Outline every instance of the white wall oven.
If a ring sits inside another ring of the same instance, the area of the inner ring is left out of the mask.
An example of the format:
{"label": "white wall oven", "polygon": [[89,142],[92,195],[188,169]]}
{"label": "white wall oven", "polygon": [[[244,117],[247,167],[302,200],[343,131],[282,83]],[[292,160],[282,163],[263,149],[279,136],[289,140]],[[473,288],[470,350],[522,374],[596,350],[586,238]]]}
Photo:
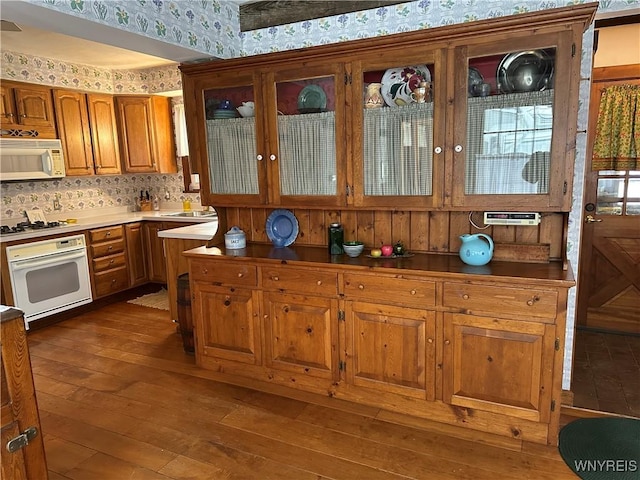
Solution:
{"label": "white wall oven", "polygon": [[35,242],[7,247],[6,251],[15,306],[23,310],[27,329],[28,322],[91,302],[92,298],[85,235],[76,235],[66,237]]}

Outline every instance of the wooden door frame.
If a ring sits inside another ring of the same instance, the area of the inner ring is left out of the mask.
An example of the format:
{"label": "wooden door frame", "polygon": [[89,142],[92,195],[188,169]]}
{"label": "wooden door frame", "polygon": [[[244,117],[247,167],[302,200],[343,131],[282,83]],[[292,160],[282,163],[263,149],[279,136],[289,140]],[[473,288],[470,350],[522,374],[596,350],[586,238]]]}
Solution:
{"label": "wooden door frame", "polygon": [[[583,201],[581,206],[582,210],[587,203],[597,204],[597,176],[592,174],[589,162],[592,157],[600,100],[603,89],[617,83],[626,82],[633,80],[638,81],[638,73],[640,69],[640,63],[631,65],[609,66],[596,68],[592,70],[587,138],[586,159],[584,178]],[[593,235],[589,229],[581,228],[580,252],[578,264],[579,268],[579,278],[576,307],[576,327],[585,323],[587,314],[589,289],[588,279],[591,273],[591,262],[586,262],[584,256],[591,253],[593,248]]]}

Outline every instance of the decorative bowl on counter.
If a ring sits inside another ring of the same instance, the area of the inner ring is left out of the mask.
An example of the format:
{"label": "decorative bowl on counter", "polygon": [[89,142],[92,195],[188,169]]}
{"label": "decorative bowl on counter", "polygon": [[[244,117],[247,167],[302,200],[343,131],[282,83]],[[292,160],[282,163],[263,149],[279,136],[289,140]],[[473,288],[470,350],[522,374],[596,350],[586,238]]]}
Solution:
{"label": "decorative bowl on counter", "polygon": [[343,243],[343,248],[346,254],[350,257],[358,257],[362,252],[364,248],[364,243],[357,241],[352,241]]}

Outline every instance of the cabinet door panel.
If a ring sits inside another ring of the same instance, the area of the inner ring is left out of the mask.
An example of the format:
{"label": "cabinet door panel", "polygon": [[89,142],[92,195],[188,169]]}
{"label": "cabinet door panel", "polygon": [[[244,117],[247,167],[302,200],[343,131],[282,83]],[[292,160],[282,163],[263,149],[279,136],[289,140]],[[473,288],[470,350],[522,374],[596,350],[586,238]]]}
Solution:
{"label": "cabinet door panel", "polygon": [[337,364],[337,300],[301,295],[291,295],[269,292],[264,294],[265,312],[265,337],[267,352],[267,365],[273,368],[286,370],[331,380],[336,378],[338,373]]}
{"label": "cabinet door panel", "polygon": [[435,399],[434,379],[435,353],[435,313],[424,310],[360,302],[347,302],[346,315],[347,324],[346,328],[347,362],[346,370],[347,380],[354,385],[416,398],[431,400]]}
{"label": "cabinet door panel", "polygon": [[444,339],[444,376],[443,393],[445,402],[457,406],[494,412],[541,422],[548,422],[550,417],[551,385],[555,338],[555,326],[539,323],[496,319],[496,318],[456,314],[445,314]]}
{"label": "cabinet door panel", "polygon": [[64,157],[67,175],[73,176],[84,175],[94,175],[94,162],[85,94],[77,91],[54,90],[54,101],[56,109],[56,116],[59,134],[64,150]]}
{"label": "cabinet door panel", "polygon": [[246,289],[218,287],[197,281],[194,285],[194,309],[196,324],[194,331],[196,336],[196,348],[200,355],[224,360],[228,360],[255,365],[261,365],[261,353],[258,292]]}
{"label": "cabinet door panel", "polygon": [[97,174],[119,174],[121,170],[119,144],[115,111],[114,101],[113,97],[109,95],[93,94],[87,94],[88,111],[91,128],[91,132],[94,156],[94,161]]}
{"label": "cabinet door panel", "polygon": [[12,88],[6,85],[0,85],[0,125],[4,128],[15,128],[18,126],[17,121],[17,115],[14,96]]}
{"label": "cabinet door panel", "polygon": [[151,101],[149,97],[117,97],[118,116],[121,147],[125,169],[129,173],[155,172],[157,161],[153,144],[154,140],[152,129],[153,118]]}
{"label": "cabinet door panel", "polygon": [[127,257],[129,272],[129,286],[131,287],[142,284],[147,282],[147,269],[146,264],[147,260],[144,247],[144,237],[142,223],[137,222],[125,225],[125,233]]}
{"label": "cabinet door panel", "polygon": [[30,126],[55,127],[54,111],[50,88],[40,88],[26,85],[14,88],[14,93],[17,107],[18,121],[21,125]]}

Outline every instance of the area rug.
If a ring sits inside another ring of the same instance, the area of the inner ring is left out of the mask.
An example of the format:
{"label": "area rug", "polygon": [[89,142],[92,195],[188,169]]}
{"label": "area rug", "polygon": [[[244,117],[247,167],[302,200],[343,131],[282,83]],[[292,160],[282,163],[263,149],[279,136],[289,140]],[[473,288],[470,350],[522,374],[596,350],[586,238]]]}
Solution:
{"label": "area rug", "polygon": [[571,470],[584,480],[605,480],[610,479],[623,480],[640,479],[640,419],[613,417],[602,417],[600,418],[586,418],[573,421],[561,429],[559,436],[559,450],[562,457]]}
{"label": "area rug", "polygon": [[169,302],[168,293],[166,289],[162,288],[161,290],[155,293],[147,294],[137,298],[127,301],[130,303],[153,308],[164,310],[169,310]]}

